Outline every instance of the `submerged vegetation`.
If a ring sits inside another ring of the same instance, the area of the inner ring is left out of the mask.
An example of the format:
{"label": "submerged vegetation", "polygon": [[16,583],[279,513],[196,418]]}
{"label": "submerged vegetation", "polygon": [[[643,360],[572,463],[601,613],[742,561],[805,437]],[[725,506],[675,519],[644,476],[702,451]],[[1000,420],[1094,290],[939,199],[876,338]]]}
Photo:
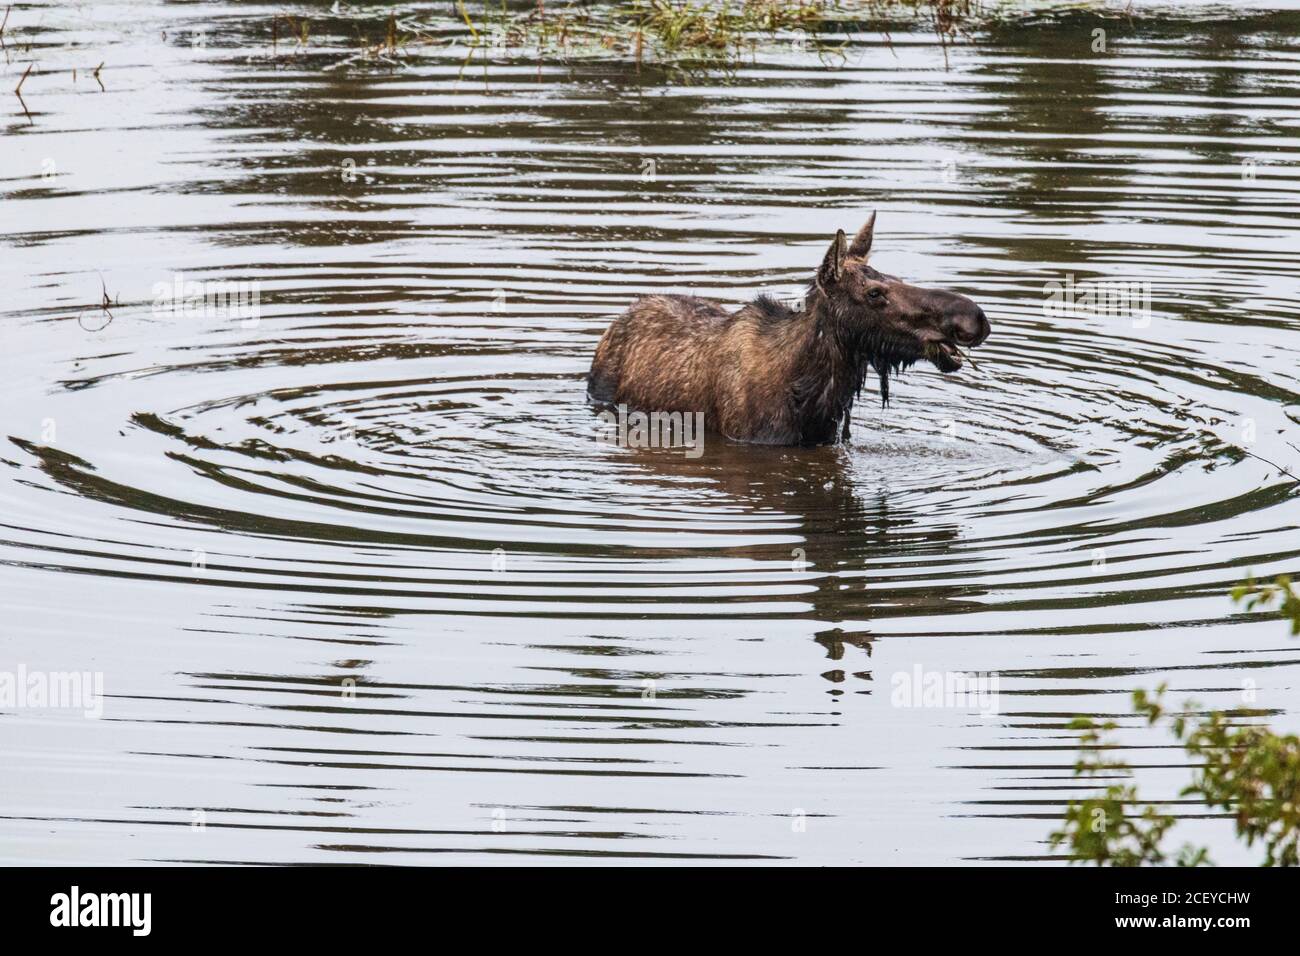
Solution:
{"label": "submerged vegetation", "polygon": [[335,39],[340,17],[355,46],[343,63],[394,63],[426,46],[466,44],[471,54],[522,55],[567,59],[594,58],[617,59],[699,69],[728,68],[755,54],[761,45],[787,47],[833,57],[842,47],[849,32],[870,31],[889,38],[891,29],[920,24],[932,29],[944,51],[982,17],[992,15],[979,0],[621,0],[565,0],[559,4],[544,0],[449,0],[453,17],[450,32],[409,14],[390,14],[376,21],[369,11],[363,21],[338,3],[314,30],[310,18],[285,14],[272,18],[270,32],[275,55],[302,53],[314,38]]}
{"label": "submerged vegetation", "polygon": [[[1150,725],[1164,725],[1193,763],[1193,778],[1179,796],[1196,799],[1232,818],[1237,836],[1249,846],[1262,845],[1265,866],[1300,866],[1300,737],[1276,734],[1265,725],[1240,723],[1261,713],[1252,709],[1198,713],[1196,703],[1188,701],[1181,711],[1169,711],[1164,702],[1164,684],[1152,695],[1140,689],[1133,694],[1133,710]],[[1208,850],[1185,844],[1175,852],[1164,847],[1164,838],[1177,819],[1140,798],[1135,783],[1118,781],[1093,797],[1069,804],[1062,826],[1049,837],[1052,847],[1065,846],[1073,861],[1113,866],[1157,865],[1172,861],[1181,866],[1211,865]],[[1118,746],[1104,736],[1119,725],[1080,717],[1070,725],[1082,732],[1075,775],[1102,778],[1131,778],[1132,769],[1125,761],[1105,757]],[[1248,610],[1276,609],[1290,623],[1292,635],[1300,634],[1300,596],[1287,575],[1269,583],[1248,582],[1234,589],[1233,598]]]}
{"label": "submerged vegetation", "polygon": [[[962,24],[977,11],[975,0],[633,0],[620,4],[577,5],[571,2],[548,12],[541,0],[534,7],[489,24],[488,35],[495,26],[495,42],[505,46],[529,47],[566,56],[590,54],[622,56],[684,65],[726,66],[754,53],[760,43],[787,42],[794,50],[811,49],[823,54],[835,52],[840,45],[827,35],[849,29],[873,29],[886,34],[891,24],[922,17],[931,23],[943,42],[951,42]],[[457,1],[465,14],[464,0]]]}
{"label": "submerged vegetation", "polygon": [[[981,11],[979,0],[626,0],[622,3],[583,4],[570,1],[548,11],[543,0],[537,0],[536,6],[521,11],[495,21],[485,13],[486,35],[502,46],[530,47],[560,55],[611,54],[684,66],[726,67],[755,52],[760,44],[786,42],[796,51],[810,50],[822,55],[837,53],[843,42],[829,38],[855,30],[871,30],[888,37],[891,27],[920,21],[930,26],[945,49]],[[476,30],[463,0],[456,1],[466,23]]]}

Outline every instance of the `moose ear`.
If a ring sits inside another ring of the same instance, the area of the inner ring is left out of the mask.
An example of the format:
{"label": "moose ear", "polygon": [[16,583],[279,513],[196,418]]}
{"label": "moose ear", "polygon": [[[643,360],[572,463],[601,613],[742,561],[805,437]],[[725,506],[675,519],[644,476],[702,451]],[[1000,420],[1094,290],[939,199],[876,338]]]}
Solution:
{"label": "moose ear", "polygon": [[818,271],[818,282],[823,286],[833,285],[840,279],[846,254],[846,235],[842,229],[837,231],[837,233]]}
{"label": "moose ear", "polygon": [[876,217],[876,213],[874,210],[866,222],[855,237],[848,251],[848,255],[856,257],[867,257],[871,247]]}

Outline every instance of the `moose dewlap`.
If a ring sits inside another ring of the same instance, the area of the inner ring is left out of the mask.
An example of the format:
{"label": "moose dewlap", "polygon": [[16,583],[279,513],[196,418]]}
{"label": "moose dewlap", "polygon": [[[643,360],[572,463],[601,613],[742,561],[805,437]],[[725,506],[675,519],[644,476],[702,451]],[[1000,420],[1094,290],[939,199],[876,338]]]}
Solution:
{"label": "moose dewlap", "polygon": [[959,346],[976,347],[986,339],[991,329],[984,312],[967,297],[943,290],[921,288],[875,270],[867,263],[875,221],[874,212],[850,244],[840,229],[809,287],[802,310],[795,311],[764,295],[731,313],[720,302],[687,295],[657,295],[640,298],[609,326],[598,345],[586,387],[590,401],[649,411],[701,413],[706,427],[736,441],[786,445],[826,444],[848,439],[850,412],[870,369],[878,373],[883,403],[888,401],[888,379],[924,357],[943,372],[956,372],[962,364]]}

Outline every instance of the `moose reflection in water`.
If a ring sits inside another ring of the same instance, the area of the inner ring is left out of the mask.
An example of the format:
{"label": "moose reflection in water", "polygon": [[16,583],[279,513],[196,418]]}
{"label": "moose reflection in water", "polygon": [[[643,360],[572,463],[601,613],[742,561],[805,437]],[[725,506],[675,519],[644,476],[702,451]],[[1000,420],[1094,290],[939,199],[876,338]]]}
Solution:
{"label": "moose reflection in water", "polygon": [[[716,499],[711,509],[742,512],[788,532],[783,543],[732,544],[709,552],[761,565],[771,585],[769,596],[755,600],[788,603],[794,598],[801,606],[797,613],[811,622],[810,638],[822,646],[826,659],[843,660],[847,644],[871,654],[871,621],[907,616],[957,614],[976,606],[984,592],[954,575],[941,581],[916,582],[904,570],[913,563],[950,552],[962,536],[957,524],[898,503],[886,484],[867,488],[856,470],[866,460],[889,474],[913,472],[921,459],[946,458],[948,450],[941,447],[903,448],[887,443],[835,445],[796,449],[735,443],[715,437],[694,457],[681,448],[630,448],[622,451],[652,482],[693,500]],[[660,548],[653,556],[659,559],[689,556]]]}

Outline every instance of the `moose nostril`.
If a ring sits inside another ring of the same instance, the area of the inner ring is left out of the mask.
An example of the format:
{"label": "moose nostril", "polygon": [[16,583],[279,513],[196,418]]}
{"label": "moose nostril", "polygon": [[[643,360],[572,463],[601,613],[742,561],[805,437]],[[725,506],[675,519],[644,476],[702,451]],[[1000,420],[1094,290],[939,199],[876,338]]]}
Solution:
{"label": "moose nostril", "polygon": [[949,335],[962,345],[969,346],[977,345],[987,336],[988,322],[982,311],[977,309],[974,313],[966,312],[952,317],[949,323]]}
{"label": "moose nostril", "polygon": [[990,330],[990,323],[983,310],[975,303],[961,296],[952,296],[949,300],[940,323],[941,333],[961,346],[972,347],[977,346],[988,337]]}
{"label": "moose nostril", "polygon": [[974,312],[967,312],[956,317],[952,324],[953,328],[952,335],[960,344],[970,347],[979,346],[987,337],[991,329],[990,323],[982,309],[975,307]]}

